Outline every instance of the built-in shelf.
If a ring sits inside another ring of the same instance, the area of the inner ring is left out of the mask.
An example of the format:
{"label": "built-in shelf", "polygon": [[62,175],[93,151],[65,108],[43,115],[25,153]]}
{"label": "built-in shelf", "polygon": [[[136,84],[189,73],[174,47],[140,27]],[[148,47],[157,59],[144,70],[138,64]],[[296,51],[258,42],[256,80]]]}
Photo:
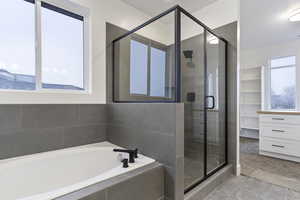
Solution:
{"label": "built-in shelf", "polygon": [[242,71],[249,70],[258,70],[259,69],[260,71],[261,67],[262,66],[254,66],[256,67],[251,67],[241,68]]}
{"label": "built-in shelf", "polygon": [[245,91],[241,91],[241,93],[254,93],[255,94],[256,93],[261,94],[261,91],[257,90],[243,90]]}
{"label": "built-in shelf", "polygon": [[256,78],[244,78],[240,80],[242,81],[259,81],[262,79],[258,78],[254,77]]}
{"label": "built-in shelf", "polygon": [[260,106],[262,104],[260,103],[241,103],[241,105],[256,105]]}
{"label": "built-in shelf", "polygon": [[240,117],[249,118],[257,118],[260,116],[256,115],[246,114],[241,114]]}
{"label": "built-in shelf", "polygon": [[[262,68],[261,66],[257,66],[255,67],[249,67],[241,68],[240,75],[240,81],[242,85],[240,92],[240,106],[241,104],[240,112],[241,130],[246,130],[247,134],[253,135],[253,137],[257,137],[258,132],[259,128],[258,127],[259,125],[258,120],[259,122],[259,117],[258,115],[253,112],[255,112],[260,109],[261,109],[262,103],[261,104],[262,100],[261,101],[262,96],[261,91]],[[254,114],[249,114],[249,113],[253,113]]]}
{"label": "built-in shelf", "polygon": [[259,130],[259,128],[257,127],[253,127],[241,126],[242,129],[257,130]]}

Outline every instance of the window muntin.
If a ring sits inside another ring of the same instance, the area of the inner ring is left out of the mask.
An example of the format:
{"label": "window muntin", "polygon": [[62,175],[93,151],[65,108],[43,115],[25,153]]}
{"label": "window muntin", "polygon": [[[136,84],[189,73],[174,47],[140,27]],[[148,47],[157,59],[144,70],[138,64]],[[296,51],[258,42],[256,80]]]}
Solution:
{"label": "window muntin", "polygon": [[270,94],[271,98],[270,107],[272,109],[296,109],[296,56],[289,56],[291,57],[286,57],[275,59],[270,60],[270,73],[271,81]]}
{"label": "window muntin", "polygon": [[0,26],[2,30],[0,34],[0,89],[32,90],[35,90],[36,86],[35,67],[35,5],[29,2],[17,0],[1,1],[0,16]]}
{"label": "window muntin", "polygon": [[[10,0],[3,3],[0,9],[0,15],[1,16],[0,24],[6,31],[2,31],[0,35],[2,39],[0,39],[0,89],[27,90],[33,90],[38,91],[42,89],[49,91],[49,89],[84,90],[88,89],[88,60],[89,56],[88,35],[89,35],[87,17],[89,11],[85,8],[68,1],[47,0],[47,2],[30,0]],[[65,32],[71,33],[68,31],[62,31],[67,29],[75,30],[67,38]],[[63,9],[55,6],[58,2]],[[49,14],[45,14],[47,11],[52,13],[51,18]],[[9,46],[2,45],[9,42]],[[56,29],[51,31],[50,27]],[[73,10],[72,12],[64,9]],[[63,40],[64,44],[59,43]],[[71,39],[72,41],[72,50],[71,47]]]}
{"label": "window muntin", "polygon": [[147,42],[142,40],[138,40],[132,39],[130,42],[130,95],[140,95],[154,97],[166,97],[166,65],[167,53],[156,45],[151,46],[151,42]]}
{"label": "window muntin", "polygon": [[84,24],[83,17],[58,8],[46,3],[42,3],[41,15],[42,33],[42,88],[60,89],[83,90],[84,88],[84,54],[83,56],[84,48]]}
{"label": "window muntin", "polygon": [[150,96],[159,97],[164,97],[166,96],[165,92],[166,76],[166,52],[157,48],[151,47],[151,55],[150,78]]}

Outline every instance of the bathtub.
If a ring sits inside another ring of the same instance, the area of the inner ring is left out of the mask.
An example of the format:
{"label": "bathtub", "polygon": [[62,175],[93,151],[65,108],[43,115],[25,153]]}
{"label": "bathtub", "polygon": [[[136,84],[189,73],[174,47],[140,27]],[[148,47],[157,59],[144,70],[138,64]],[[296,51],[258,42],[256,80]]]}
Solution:
{"label": "bathtub", "polygon": [[[113,148],[119,147],[108,142],[102,142],[94,144],[53,151],[14,158],[0,161],[0,199],[7,200],[49,200],[57,198],[116,176],[120,175],[149,164],[156,161],[141,154],[134,164],[129,163],[129,168],[123,168],[120,161],[121,153],[113,152]],[[128,155],[122,154],[123,158]]]}

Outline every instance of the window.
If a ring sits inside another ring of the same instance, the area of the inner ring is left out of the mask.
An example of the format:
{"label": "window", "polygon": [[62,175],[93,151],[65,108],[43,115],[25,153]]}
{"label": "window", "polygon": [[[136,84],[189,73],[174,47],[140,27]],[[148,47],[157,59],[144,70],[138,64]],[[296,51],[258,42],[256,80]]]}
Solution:
{"label": "window", "polygon": [[[0,24],[6,31],[0,32],[0,89],[35,90],[77,90],[81,91],[87,89],[88,47],[87,20],[88,10],[72,3],[68,1],[47,0],[43,1],[25,0],[10,0],[2,3],[0,10]],[[60,6],[56,6],[58,2]]]}
{"label": "window", "polygon": [[135,95],[141,95],[155,97],[165,97],[166,95],[165,89],[166,75],[166,51],[141,42],[135,40],[131,40],[130,61],[130,94]]}
{"label": "window", "polygon": [[135,41],[136,40],[131,40],[131,44],[130,63],[130,93],[132,94],[136,94],[147,95],[147,88],[148,76],[147,78],[148,70],[148,46],[142,43]]}
{"label": "window", "polygon": [[35,70],[35,17],[34,13],[35,8],[33,4],[26,1],[18,0],[1,1],[0,14],[0,26],[2,31],[0,31],[0,89],[7,89],[34,90],[36,85]]}
{"label": "window", "polygon": [[294,56],[289,56],[291,57],[286,57],[274,59],[273,58],[270,62],[270,70],[271,84],[271,88],[270,92],[271,100],[270,105],[271,109],[295,109],[296,107],[296,57]]}
{"label": "window", "polygon": [[[84,18],[81,16],[64,11],[47,3],[42,3],[41,17],[42,31],[42,87],[45,88],[83,90],[84,86],[84,58],[83,54],[84,44],[83,36],[84,30]],[[68,31],[65,31],[67,27]]]}
{"label": "window", "polygon": [[152,47],[151,48],[151,70],[150,79],[151,77],[150,84],[150,96],[165,97],[165,84],[166,64],[166,52],[156,48]]}

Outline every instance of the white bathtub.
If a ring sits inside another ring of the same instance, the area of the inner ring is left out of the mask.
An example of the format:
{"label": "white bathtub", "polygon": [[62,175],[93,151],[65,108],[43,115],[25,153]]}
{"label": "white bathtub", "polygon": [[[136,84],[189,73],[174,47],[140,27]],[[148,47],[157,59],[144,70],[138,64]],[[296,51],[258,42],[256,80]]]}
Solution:
{"label": "white bathtub", "polygon": [[0,200],[50,200],[67,194],[81,189],[88,186],[127,172],[154,162],[153,159],[140,155],[134,164],[129,164],[129,168],[123,168],[118,153],[111,151],[118,146],[105,142],[99,143],[60,150],[19,157],[0,161]]}

